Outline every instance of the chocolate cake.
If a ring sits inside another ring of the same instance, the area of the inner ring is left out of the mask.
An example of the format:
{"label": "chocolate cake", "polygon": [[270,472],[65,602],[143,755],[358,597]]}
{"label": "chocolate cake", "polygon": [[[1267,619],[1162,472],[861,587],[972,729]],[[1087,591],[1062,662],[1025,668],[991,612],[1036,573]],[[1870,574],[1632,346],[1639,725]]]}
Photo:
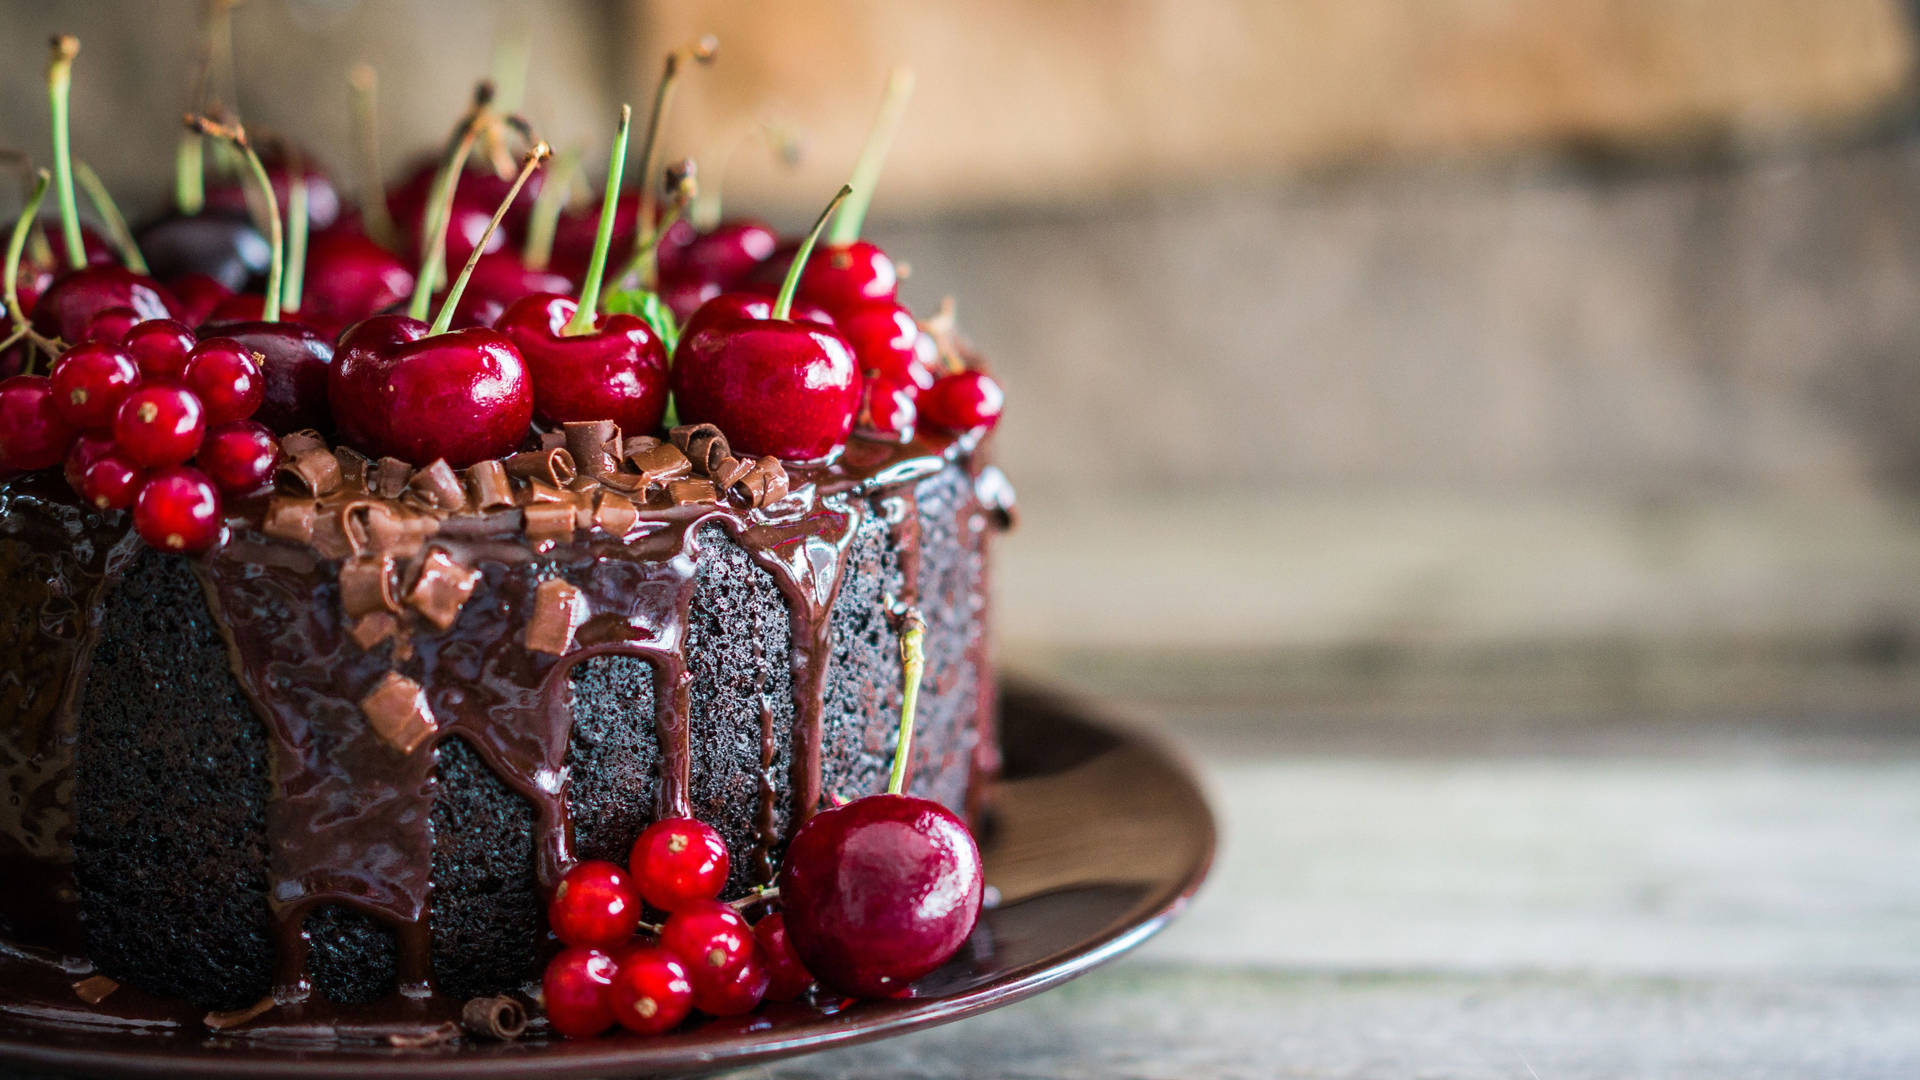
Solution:
{"label": "chocolate cake", "polygon": [[156,552],[129,531],[125,514],[91,510],[52,473],[0,481],[0,937],[50,954],[77,958],[116,982],[264,1024],[299,1021],[368,1002],[460,1002],[526,986],[552,948],[542,908],[555,876],[579,858],[622,860],[640,829],[661,816],[692,815],[718,828],[731,852],[730,898],[771,880],[787,838],[820,805],[884,787],[902,689],[898,630],[908,610],[925,614],[928,652],[908,789],[970,814],[994,767],[993,674],[985,648],[987,540],[1009,512],[1004,482],[970,437],[927,431],[902,444],[855,438],[832,464],[807,468],[734,457],[710,425],[626,440],[604,421],[547,433],[536,448],[457,471],[368,458],[305,433],[287,436],[273,493],[227,503],[225,542],[199,557]]}

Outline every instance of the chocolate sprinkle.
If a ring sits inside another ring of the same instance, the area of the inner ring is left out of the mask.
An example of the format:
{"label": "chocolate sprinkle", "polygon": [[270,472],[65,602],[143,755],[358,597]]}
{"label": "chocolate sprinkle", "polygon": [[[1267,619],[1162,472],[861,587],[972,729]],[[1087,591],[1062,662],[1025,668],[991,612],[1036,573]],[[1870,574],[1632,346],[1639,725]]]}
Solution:
{"label": "chocolate sprinkle", "polygon": [[333,452],[342,472],[343,487],[354,490],[365,490],[368,485],[368,477],[371,470],[372,462],[367,456],[349,447],[336,447]]}
{"label": "chocolate sprinkle", "polygon": [[563,655],[573,647],[575,631],[588,617],[587,605],[580,590],[562,579],[551,579],[540,584],[536,589],[533,609],[525,634],[525,643],[528,650],[558,656]]}
{"label": "chocolate sprinkle", "polygon": [[388,672],[378,686],[358,703],[375,731],[392,746],[404,754],[409,754],[434,734],[438,726],[419,684],[395,672]]}
{"label": "chocolate sprinkle", "polygon": [[747,474],[755,469],[755,463],[729,456],[722,459],[708,474],[722,491],[731,488]]}
{"label": "chocolate sprinkle", "polygon": [[773,456],[763,456],[755,465],[766,477],[766,490],[763,504],[778,502],[789,494],[789,479],[783,463]]}
{"label": "chocolate sprinkle", "polygon": [[594,511],[593,523],[609,534],[617,536],[623,535],[638,521],[638,510],[630,499],[614,491],[602,491],[597,495]]}
{"label": "chocolate sprinkle", "polygon": [[283,436],[280,441],[283,453],[290,457],[312,449],[326,449],[327,444],[322,436],[314,429],[304,429]]}
{"label": "chocolate sprinkle", "polygon": [[505,996],[473,997],[462,1008],[462,1024],[468,1032],[477,1036],[502,1041],[512,1041],[521,1036],[528,1026],[528,1012],[518,1000]]}
{"label": "chocolate sprinkle", "polygon": [[407,603],[439,629],[447,631],[455,622],[461,609],[472,594],[481,576],[479,571],[458,564],[443,549],[431,549],[422,562],[414,584],[407,595]]}
{"label": "chocolate sprinkle", "polygon": [[349,631],[349,636],[362,651],[370,651],[382,642],[396,635],[399,630],[399,622],[392,614],[385,612],[377,612],[365,616],[353,624]]}
{"label": "chocolate sprinkle", "polygon": [[446,1021],[430,1029],[416,1033],[392,1033],[387,1036],[387,1045],[402,1049],[419,1049],[442,1045],[451,1042],[457,1038],[461,1028],[452,1021]]}

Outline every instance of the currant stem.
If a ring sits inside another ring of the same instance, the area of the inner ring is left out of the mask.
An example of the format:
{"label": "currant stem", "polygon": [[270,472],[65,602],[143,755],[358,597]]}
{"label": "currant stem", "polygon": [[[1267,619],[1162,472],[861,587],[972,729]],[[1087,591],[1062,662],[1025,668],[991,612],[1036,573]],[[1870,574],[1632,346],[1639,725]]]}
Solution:
{"label": "currant stem", "polygon": [[203,116],[189,115],[184,119],[190,128],[222,140],[238,151],[254,183],[264,198],[269,227],[269,269],[264,291],[263,321],[271,323],[280,321],[282,307],[282,290],[286,260],[284,224],[270,178],[241,125],[216,123]]}
{"label": "currant stem", "polygon": [[913,90],[915,79],[912,68],[902,67],[892,71],[881,105],[850,180],[858,194],[850,201],[828,238],[829,244],[838,245],[850,243],[859,238],[878,177]]}
{"label": "currant stem", "polygon": [[816,221],[798,248],[777,296],[770,315],[772,320],[784,320],[788,318],[805,267],[826,225],[840,206],[855,193],[851,185],[843,185]]}
{"label": "currant stem", "polygon": [[617,206],[631,126],[631,107],[623,103],[611,152],[595,243],[579,294],[576,311],[562,330],[562,336],[586,333],[593,327],[599,306],[599,299],[616,217]]}
{"label": "currant stem", "polygon": [[887,794],[900,795],[905,785],[907,767],[911,754],[911,742],[920,684],[924,670],[924,650],[925,622],[917,610],[908,610],[907,625],[901,639],[904,674],[904,690],[898,740],[889,778]]}
{"label": "currant stem", "polygon": [[557,154],[547,169],[547,177],[535,199],[529,218],[521,258],[522,264],[530,270],[545,270],[549,267],[559,219],[564,210],[580,168],[580,155],[576,149],[568,149]]}
{"label": "currant stem", "polygon": [[370,238],[390,251],[398,248],[399,232],[387,203],[383,184],[378,138],[377,107],[377,78],[374,68],[364,63],[355,66],[349,74],[349,83],[355,147],[360,160],[361,210],[362,221]]}
{"label": "currant stem", "polygon": [[431,309],[432,294],[444,267],[445,246],[457,184],[480,130],[487,122],[492,90],[490,84],[483,84],[476,92],[475,103],[445,153],[440,170],[436,175],[428,206],[428,228],[423,239],[422,262],[408,311],[410,317],[424,321]]}
{"label": "currant stem", "polygon": [[54,183],[60,209],[65,248],[70,268],[79,269],[86,265],[86,257],[74,193],[69,115],[72,65],[81,45],[73,35],[58,35],[51,40],[51,57],[47,74],[54,159]]}
{"label": "currant stem", "polygon": [[148,274],[149,270],[126,220],[97,174],[83,161],[75,160],[74,165],[75,177],[128,268],[140,274]]}
{"label": "currant stem", "polygon": [[519,174],[477,241],[460,274],[448,291],[429,331],[429,335],[439,335],[449,330],[455,309],[485,248],[487,241],[499,226],[528,180],[551,155],[551,148],[544,142],[536,142],[525,158]]}
{"label": "currant stem", "polygon": [[288,206],[289,228],[281,301],[281,306],[286,313],[299,313],[303,296],[304,274],[310,229],[309,212],[310,194],[304,165],[296,159],[290,162]]}

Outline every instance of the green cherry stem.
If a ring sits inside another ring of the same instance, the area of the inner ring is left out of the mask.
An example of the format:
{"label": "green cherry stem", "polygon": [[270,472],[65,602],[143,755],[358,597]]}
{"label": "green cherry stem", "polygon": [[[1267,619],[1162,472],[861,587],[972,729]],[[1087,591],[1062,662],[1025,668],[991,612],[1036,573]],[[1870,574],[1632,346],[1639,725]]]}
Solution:
{"label": "green cherry stem", "polygon": [[176,212],[182,216],[195,216],[204,209],[205,197],[204,168],[204,143],[196,133],[188,132],[182,135],[175,152],[174,199]]}
{"label": "green cherry stem", "polygon": [[603,307],[608,295],[621,289],[624,283],[636,280],[642,289],[651,292],[657,288],[658,280],[657,252],[666,234],[682,217],[688,204],[687,200],[677,199],[660,217],[656,234],[636,251],[601,293]]}
{"label": "green cherry stem", "polygon": [[288,205],[288,232],[286,258],[281,297],[281,306],[286,313],[298,313],[301,306],[310,227],[309,214],[310,193],[304,166],[297,158],[290,162]]}
{"label": "green cherry stem", "polygon": [[240,123],[221,124],[199,115],[189,115],[184,119],[188,127],[229,144],[238,152],[264,200],[268,221],[269,261],[268,276],[265,284],[262,320],[270,323],[280,321],[282,306],[282,291],[286,261],[284,224],[270,178]]}
{"label": "green cherry stem", "polygon": [[907,767],[911,754],[911,744],[919,689],[924,670],[924,651],[925,623],[918,611],[910,609],[907,614],[907,624],[900,640],[904,674],[904,687],[898,738],[889,778],[887,794],[900,795],[905,785]]}
{"label": "green cherry stem", "polygon": [[857,193],[848,203],[828,237],[828,242],[833,245],[850,244],[859,238],[874,190],[895,134],[912,94],[915,78],[911,68],[901,67],[892,71],[882,102],[850,180]]}
{"label": "green cherry stem", "polygon": [[398,250],[399,231],[386,200],[378,139],[377,106],[377,75],[370,65],[362,63],[355,66],[349,73],[349,89],[355,148],[359,161],[359,180],[361,188],[360,210],[363,224],[370,239],[390,250]]}
{"label": "green cherry stem", "polygon": [[447,293],[429,331],[429,336],[446,333],[450,328],[456,306],[479,260],[484,253],[487,240],[499,226],[528,180],[551,155],[551,148],[543,141],[538,141],[526,155],[519,173],[504,199],[491,217],[486,229],[478,239],[461,272]]}
{"label": "green cherry stem", "polygon": [[777,296],[770,315],[772,320],[786,320],[789,316],[798,287],[806,265],[825,227],[838,208],[855,193],[851,185],[843,185],[818,218],[798,248]]}
{"label": "green cherry stem", "polygon": [[74,193],[69,114],[72,66],[80,47],[78,39],[71,35],[58,35],[51,39],[51,56],[47,74],[54,159],[54,184],[60,209],[65,248],[70,269],[80,269],[86,265],[86,257]]}
{"label": "green cherry stem", "polygon": [[128,268],[144,276],[150,272],[129,226],[101,179],[84,161],[76,160],[74,164],[75,179],[86,194],[89,201]]}
{"label": "green cherry stem", "polygon": [[[24,338],[28,340],[49,357],[56,356],[59,344],[34,331],[19,301],[18,284],[20,265],[29,235],[33,232],[39,211],[50,184],[50,174],[43,169],[36,171],[34,186],[10,234],[5,258],[3,283],[5,308],[13,329],[8,338],[9,342]],[[21,373],[31,373],[33,357],[29,356]]]}
{"label": "green cherry stem", "polygon": [[523,241],[521,263],[530,270],[546,270],[550,265],[559,219],[565,208],[580,168],[580,154],[575,148],[558,152],[547,168],[547,177],[535,198],[528,220],[526,237]]}
{"label": "green cherry stem", "polygon": [[432,294],[444,269],[445,247],[457,185],[481,129],[489,123],[489,107],[493,92],[490,84],[483,83],[476,91],[473,105],[450,144],[434,182],[428,205],[428,224],[421,253],[422,264],[407,314],[416,320],[425,321],[431,309]]}
{"label": "green cherry stem", "polygon": [[578,297],[577,310],[562,329],[562,336],[587,333],[593,328],[599,306],[599,299],[613,232],[631,125],[631,106],[623,104],[610,157],[596,239]]}
{"label": "green cherry stem", "polygon": [[682,62],[689,59],[700,64],[711,63],[717,50],[717,41],[709,35],[692,45],[670,51],[664,61],[661,78],[657,87],[642,148],[642,177],[635,242],[629,264],[639,264],[641,253],[662,229],[656,225],[655,217],[658,212],[658,197],[653,185],[659,173],[659,159],[663,150],[660,135],[674,91]]}

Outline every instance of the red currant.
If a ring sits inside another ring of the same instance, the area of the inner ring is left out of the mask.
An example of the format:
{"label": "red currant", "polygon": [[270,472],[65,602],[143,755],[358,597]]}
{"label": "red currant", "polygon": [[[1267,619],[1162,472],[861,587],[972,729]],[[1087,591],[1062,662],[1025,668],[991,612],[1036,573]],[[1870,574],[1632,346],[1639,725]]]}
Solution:
{"label": "red currant", "polygon": [[921,415],[929,422],[953,431],[966,431],[978,428],[992,428],[997,422],[1004,407],[1004,394],[998,383],[983,372],[966,371],[942,377],[918,401]]}
{"label": "red currant", "polygon": [[751,928],[731,906],[715,901],[690,903],[669,916],[663,929],[662,944],[685,962],[697,994],[716,990],[730,982],[753,957],[756,947]]}
{"label": "red currant", "polygon": [[177,378],[183,373],[196,340],[194,333],[185,324],[169,319],[155,319],[140,323],[127,331],[122,345],[135,360],[147,378]]}
{"label": "red currant", "polygon": [[206,428],[205,411],[197,395],[179,385],[163,383],[147,383],[132,390],[123,400],[117,412],[113,427],[114,438],[122,452],[135,463],[150,468],[176,465],[191,459],[200,447]]}
{"label": "red currant", "polygon": [[217,540],[221,530],[220,498],[212,483],[198,470],[184,466],[161,470],[150,475],[134,503],[134,525],[137,532],[154,548],[165,551],[195,553],[209,549]]}
{"label": "red currant", "polygon": [[142,321],[141,315],[129,306],[114,306],[102,309],[92,315],[86,323],[82,341],[113,345],[121,344],[129,330]]}
{"label": "red currant", "polygon": [[71,489],[78,494],[82,491],[82,480],[85,468],[101,455],[114,449],[115,445],[109,435],[94,433],[82,433],[74,440],[65,457],[63,474]]}
{"label": "red currant", "polygon": [[257,491],[269,482],[278,463],[280,447],[272,432],[263,425],[252,421],[240,420],[210,428],[196,457],[196,463],[224,494],[241,494]]}
{"label": "red currant", "polygon": [[732,1016],[747,1013],[757,1007],[767,994],[771,982],[767,966],[758,954],[757,947],[731,977],[720,981],[709,981],[695,986],[693,1003],[700,1011],[713,1016]]}
{"label": "red currant", "polygon": [[813,984],[814,979],[794,950],[787,936],[784,916],[776,911],[754,925],[754,934],[770,978],[766,996],[769,1000],[786,1001],[796,999]]}
{"label": "red currant", "polygon": [[654,823],[643,832],[632,847],[629,868],[645,902],[671,913],[699,901],[715,900],[728,878],[730,863],[725,842],[714,828],[692,818],[669,818]]}
{"label": "red currant", "polygon": [[623,944],[634,934],[642,911],[640,902],[625,871],[617,865],[606,861],[591,860],[577,863],[566,872],[555,891],[548,909],[549,923],[556,936],[569,945],[609,948]]}
{"label": "red currant", "polygon": [[617,972],[604,996],[614,1021],[638,1034],[653,1035],[669,1031],[685,1019],[694,1006],[695,994],[686,967],[678,957],[656,945],[638,945],[623,950],[616,955]]}
{"label": "red currant", "polygon": [[142,373],[132,357],[117,346],[93,340],[71,347],[53,366],[50,378],[55,395],[55,403],[64,418],[71,426],[88,431],[104,431],[112,428],[119,405],[140,381]]}
{"label": "red currant", "polygon": [[593,948],[571,947],[556,954],[545,968],[542,980],[542,997],[549,1022],[555,1031],[567,1037],[584,1038],[602,1033],[614,1024],[605,998],[617,971],[614,960],[605,952]]}
{"label": "red currant", "polygon": [[47,376],[15,375],[0,382],[0,473],[39,470],[61,464],[76,434],[56,408],[56,396]]}
{"label": "red currant", "polygon": [[916,401],[918,390],[910,383],[901,383],[888,376],[880,376],[868,380],[864,388],[861,411],[856,418],[856,429],[869,437],[902,442],[910,440],[914,433],[918,412]]}
{"label": "red currant", "polygon": [[201,342],[191,351],[183,376],[183,383],[198,396],[206,409],[208,425],[217,425],[248,418],[258,409],[264,398],[265,384],[260,362],[263,358],[231,340],[217,338]]}
{"label": "red currant", "polygon": [[78,490],[85,500],[99,510],[124,510],[134,505],[147,480],[145,472],[132,464],[117,452],[108,451],[93,458],[84,468]]}

